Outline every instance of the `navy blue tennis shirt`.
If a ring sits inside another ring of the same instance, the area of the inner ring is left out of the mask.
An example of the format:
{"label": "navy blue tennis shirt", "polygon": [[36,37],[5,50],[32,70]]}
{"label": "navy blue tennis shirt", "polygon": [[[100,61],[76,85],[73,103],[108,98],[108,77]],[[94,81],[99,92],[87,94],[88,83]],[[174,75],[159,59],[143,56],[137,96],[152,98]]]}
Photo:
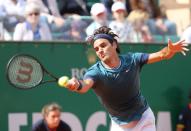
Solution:
{"label": "navy blue tennis shirt", "polygon": [[107,110],[112,120],[113,120],[120,125],[129,123],[131,121],[140,119],[144,111],[149,107],[147,102],[146,100],[142,95],[140,91],[140,72],[143,65],[147,63],[149,54],[143,53],[128,53],[125,55],[119,55],[119,56],[121,63],[119,67],[117,68],[107,69],[109,68],[104,67],[101,61],[99,61],[91,67],[87,71],[84,76],[84,79],[91,78],[94,82],[94,84],[93,89],[101,103],[102,103]]}

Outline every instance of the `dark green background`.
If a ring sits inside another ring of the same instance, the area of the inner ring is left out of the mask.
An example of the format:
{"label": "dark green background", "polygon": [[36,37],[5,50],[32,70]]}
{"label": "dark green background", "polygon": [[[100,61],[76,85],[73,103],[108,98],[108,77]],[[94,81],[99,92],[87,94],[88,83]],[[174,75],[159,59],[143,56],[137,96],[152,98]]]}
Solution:
{"label": "dark green background", "polygon": [[[44,104],[55,101],[62,105],[64,111],[73,113],[79,117],[83,125],[83,129],[85,129],[85,125],[90,115],[96,111],[104,111],[104,110],[94,93],[90,91],[86,94],[80,95],[59,87],[55,83],[51,84],[47,84],[30,90],[20,90],[13,87],[8,84],[5,73],[7,63],[10,58],[17,53],[26,53],[38,58],[45,67],[48,70],[58,76],[66,75],[71,76],[71,68],[87,68],[91,65],[88,61],[88,56],[92,54],[90,46],[85,45],[85,43],[74,43],[52,42],[5,42],[0,44],[0,108],[0,131],[8,131],[8,113],[23,112],[28,112],[28,126],[22,128],[22,131],[28,131],[31,125],[32,113],[35,112],[39,112]],[[191,85],[191,56],[189,52],[185,58],[180,54],[177,55],[172,59],[168,61],[167,60],[157,63],[143,66],[141,77],[141,88],[142,92],[149,102],[156,116],[158,111],[170,111],[171,113],[173,130],[175,130],[175,125],[177,118],[177,116],[182,107],[188,102],[188,92]],[[161,49],[166,45],[158,44],[121,44],[122,53],[129,51],[134,52],[146,52],[151,53]],[[107,131],[108,127],[101,126],[98,130],[101,131]],[[109,117],[108,119],[107,125],[109,125]]]}

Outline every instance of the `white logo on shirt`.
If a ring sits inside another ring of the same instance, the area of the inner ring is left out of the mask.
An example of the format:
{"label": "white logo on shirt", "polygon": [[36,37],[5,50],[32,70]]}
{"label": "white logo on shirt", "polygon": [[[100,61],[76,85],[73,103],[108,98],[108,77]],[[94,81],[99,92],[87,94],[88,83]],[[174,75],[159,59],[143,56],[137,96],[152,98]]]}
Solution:
{"label": "white logo on shirt", "polygon": [[125,72],[127,72],[125,73],[129,72],[129,70],[128,68]]}

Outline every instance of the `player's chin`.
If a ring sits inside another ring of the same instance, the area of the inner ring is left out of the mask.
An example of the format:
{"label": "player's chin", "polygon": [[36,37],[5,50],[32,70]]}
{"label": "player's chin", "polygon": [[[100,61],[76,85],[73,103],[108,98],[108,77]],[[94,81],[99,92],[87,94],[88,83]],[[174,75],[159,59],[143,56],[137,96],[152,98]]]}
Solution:
{"label": "player's chin", "polygon": [[105,62],[109,60],[111,58],[108,56],[106,56],[102,58],[102,61]]}
{"label": "player's chin", "polygon": [[106,60],[106,58],[100,58],[101,61],[105,62]]}

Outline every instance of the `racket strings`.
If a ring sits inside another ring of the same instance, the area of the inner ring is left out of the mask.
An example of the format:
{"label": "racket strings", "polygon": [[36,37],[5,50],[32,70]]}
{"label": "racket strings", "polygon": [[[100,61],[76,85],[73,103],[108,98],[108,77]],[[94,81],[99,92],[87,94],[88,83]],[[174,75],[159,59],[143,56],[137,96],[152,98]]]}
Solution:
{"label": "racket strings", "polygon": [[9,64],[8,71],[8,73],[9,81],[16,86],[20,88],[31,88],[39,84],[41,81],[43,77],[43,72],[41,67],[42,66],[38,63],[39,62],[31,57],[27,56],[19,56],[14,58],[13,58]]}

